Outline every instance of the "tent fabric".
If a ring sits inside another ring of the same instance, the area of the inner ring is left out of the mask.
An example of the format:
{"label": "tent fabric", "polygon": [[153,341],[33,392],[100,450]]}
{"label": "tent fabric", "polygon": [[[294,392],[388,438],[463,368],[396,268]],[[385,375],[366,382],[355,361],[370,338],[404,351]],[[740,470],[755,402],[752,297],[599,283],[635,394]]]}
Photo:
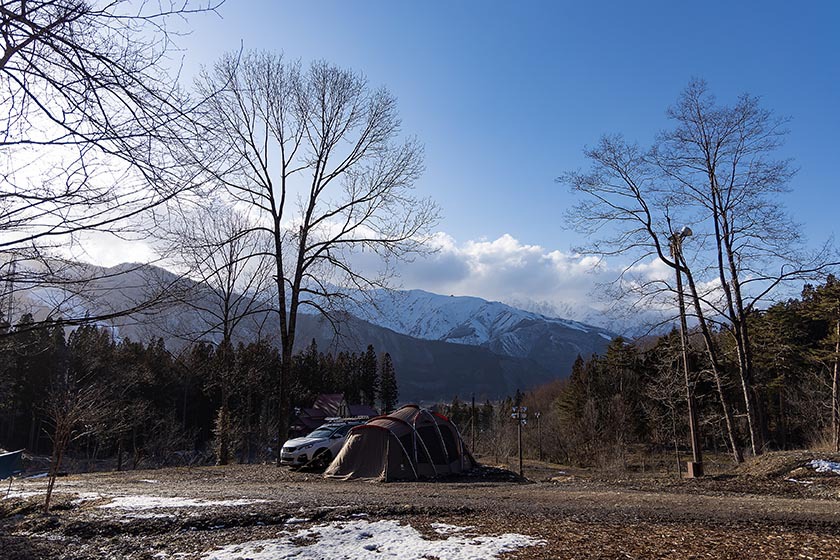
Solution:
{"label": "tent fabric", "polygon": [[446,417],[415,405],[407,405],[389,415],[377,417],[351,430],[344,445],[325,472],[326,477],[344,479],[360,478],[386,480],[409,480],[442,476],[463,472],[472,468],[475,463],[453,423]]}
{"label": "tent fabric", "polygon": [[17,451],[4,453],[0,453],[0,480],[12,477],[22,472],[21,462],[23,450],[19,450]]}

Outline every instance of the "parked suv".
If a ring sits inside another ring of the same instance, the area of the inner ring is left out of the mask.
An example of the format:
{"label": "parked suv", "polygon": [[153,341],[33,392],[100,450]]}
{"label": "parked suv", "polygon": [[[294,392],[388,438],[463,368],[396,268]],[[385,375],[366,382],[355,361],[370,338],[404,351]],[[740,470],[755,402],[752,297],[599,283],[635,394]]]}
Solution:
{"label": "parked suv", "polygon": [[313,466],[326,467],[340,450],[351,428],[364,423],[368,418],[351,418],[349,419],[335,419],[324,424],[306,436],[292,439],[285,442],[281,451],[281,464],[294,467],[299,467],[309,464]]}

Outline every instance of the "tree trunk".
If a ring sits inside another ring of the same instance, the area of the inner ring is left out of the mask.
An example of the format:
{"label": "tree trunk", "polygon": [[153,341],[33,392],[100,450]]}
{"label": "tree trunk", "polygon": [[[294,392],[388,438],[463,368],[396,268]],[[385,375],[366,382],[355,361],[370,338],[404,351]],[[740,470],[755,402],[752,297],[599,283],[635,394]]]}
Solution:
{"label": "tree trunk", "polygon": [[784,384],[782,384],[778,391],[779,420],[778,427],[778,433],[779,445],[782,450],[787,449],[787,432],[786,411],[784,395]]}
{"label": "tree trunk", "polygon": [[281,452],[282,446],[288,438],[290,409],[290,398],[288,386],[291,375],[292,353],[290,345],[285,340],[282,345],[279,387],[278,412],[277,424],[278,428],[277,457],[276,462],[277,466],[281,466]]}
{"label": "tree trunk", "polygon": [[832,393],[832,436],[833,450],[836,452],[840,451],[840,410],[838,409],[840,398],[840,318],[836,321],[835,330],[836,341],[835,344],[835,354],[833,366]]}
{"label": "tree trunk", "polygon": [[[731,244],[728,219],[717,180],[715,166],[710,158],[706,163],[710,183],[713,221],[717,254],[717,266],[720,284],[725,296],[733,336],[736,344],[739,374],[745,405],[751,449],[754,455],[760,454],[762,448],[756,428],[755,407],[751,387],[751,367],[749,363],[747,350],[748,342],[737,268]],[[728,267],[730,277],[725,276]],[[723,261],[726,256],[726,265]]]}
{"label": "tree trunk", "polygon": [[45,513],[49,513],[50,509],[52,495],[56,479],[59,473],[61,463],[63,458],[64,452],[70,437],[69,431],[69,427],[63,426],[59,420],[55,433],[53,453],[49,471],[49,477],[44,506]]}
{"label": "tree trunk", "polygon": [[712,373],[723,411],[727,433],[734,460],[737,464],[743,463],[743,456],[737,440],[730,404],[726,396],[721,377],[721,369],[712,337],[703,313],[693,276],[688,268],[684,267],[696,313],[711,365]]}

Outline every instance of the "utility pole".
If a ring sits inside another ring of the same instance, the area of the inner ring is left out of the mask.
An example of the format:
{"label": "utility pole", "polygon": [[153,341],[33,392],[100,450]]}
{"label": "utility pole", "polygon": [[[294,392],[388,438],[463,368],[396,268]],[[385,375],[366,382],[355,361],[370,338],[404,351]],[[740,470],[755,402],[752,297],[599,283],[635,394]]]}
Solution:
{"label": "utility pole", "polygon": [[692,452],[692,461],[688,463],[687,477],[694,478],[703,476],[702,452],[700,444],[694,389],[691,379],[688,350],[688,339],[686,313],[682,281],[682,240],[694,234],[689,227],[684,227],[680,232],[673,235],[670,240],[671,254],[676,265],[676,283],[680,322],[680,335],[683,366],[687,395],[690,437]]}
{"label": "utility pole", "polygon": [[537,420],[538,438],[538,455],[539,461],[543,461],[543,456],[541,436],[541,424],[540,420],[541,416],[541,412],[538,411],[534,414]]}
{"label": "utility pole", "polygon": [[522,436],[522,426],[527,423],[527,407],[523,406],[513,406],[511,417],[517,421],[518,437],[519,474],[519,476],[524,478],[523,471],[523,459]]}
{"label": "utility pole", "polygon": [[471,450],[475,451],[476,424],[475,403],[475,395],[473,392],[472,396],[471,411]]}

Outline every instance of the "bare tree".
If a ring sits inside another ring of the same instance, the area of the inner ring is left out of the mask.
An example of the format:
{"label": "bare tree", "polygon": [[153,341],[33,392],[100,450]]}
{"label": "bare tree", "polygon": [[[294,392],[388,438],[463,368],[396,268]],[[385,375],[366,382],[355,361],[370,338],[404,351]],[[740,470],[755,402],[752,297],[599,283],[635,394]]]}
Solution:
{"label": "bare tree", "polygon": [[[203,106],[202,127],[192,153],[192,163],[207,173],[207,181],[222,185],[236,203],[250,210],[259,224],[258,230],[270,239],[277,291],[281,349],[279,443],[285,439],[288,430],[290,368],[299,312],[306,307],[335,321],[334,310],[356,290],[382,286],[391,274],[391,261],[425,250],[425,237],[438,215],[434,204],[413,194],[413,187],[422,170],[422,149],[414,139],[400,140],[400,125],[394,97],[383,89],[372,89],[362,75],[320,61],[303,71],[298,64],[285,62],[279,55],[252,52],[243,56],[227,55],[201,77],[198,96],[211,99]],[[382,258],[384,265],[378,273],[357,265],[353,257],[368,251]]]}
{"label": "bare tree", "polygon": [[[169,57],[177,31],[171,26],[196,12],[215,10],[219,2],[203,5],[174,1],[155,2],[64,0],[2,0],[0,7],[0,100],[0,280],[6,287],[4,297],[10,299],[33,287],[52,286],[80,296],[79,283],[85,281],[65,258],[81,255],[83,236],[94,231],[116,236],[138,234],[135,220],[194,185],[188,171],[175,156],[190,109],[169,71]],[[61,317],[71,325],[99,318],[81,317],[65,310]]]}
{"label": "bare tree", "polygon": [[[668,113],[676,126],[662,133],[650,151],[627,145],[619,138],[605,139],[598,148],[587,153],[595,163],[593,174],[569,174],[564,178],[576,189],[589,197],[575,209],[572,216],[581,230],[597,236],[589,251],[604,256],[623,254],[635,259],[622,277],[637,263],[653,257],[687,275],[698,324],[706,340],[712,369],[718,383],[723,360],[713,343],[710,331],[714,325],[721,325],[732,337],[736,351],[735,357],[748,423],[751,449],[755,455],[762,452],[765,443],[760,400],[755,392],[748,318],[759,307],[773,300],[783,284],[815,277],[833,265],[828,245],[817,251],[806,251],[798,228],[781,209],[779,195],[785,192],[794,172],[789,161],[772,158],[785,136],[785,120],[760,107],[757,98],[744,95],[732,106],[719,106],[703,81],[692,81]],[[672,260],[663,257],[661,240],[673,236],[671,223],[691,224],[698,238],[690,258]],[[649,304],[658,292],[659,279],[649,282],[620,284],[623,292],[635,291],[637,304]]]}
{"label": "bare tree", "polygon": [[[569,221],[590,240],[590,246],[578,249],[582,252],[605,257],[623,256],[629,258],[613,287],[616,295],[630,300],[631,305],[636,307],[653,306],[660,310],[673,309],[672,301],[677,292],[666,279],[656,276],[647,278],[634,275],[637,264],[655,259],[670,269],[686,276],[710,359],[711,369],[726,422],[727,434],[736,463],[742,461],[729,402],[722,379],[723,373],[708,323],[702,310],[694,277],[682,250],[676,260],[668,250],[670,242],[678,236],[673,223],[686,223],[691,218],[681,207],[675,206],[668,190],[661,187],[658,169],[651,162],[648,154],[637,146],[626,143],[621,136],[603,137],[597,147],[585,150],[586,156],[592,161],[593,167],[590,173],[574,172],[567,173],[558,179],[585,196],[568,214]],[[686,376],[686,390],[689,395],[694,389]]]}
{"label": "bare tree", "polygon": [[212,383],[221,396],[217,434],[219,441],[218,464],[227,464],[229,460],[230,397],[234,387],[234,336],[246,319],[264,320],[272,308],[270,299],[271,263],[264,256],[264,243],[246,215],[218,201],[214,201],[205,207],[200,206],[182,215],[170,228],[167,253],[175,266],[186,270],[185,274],[195,281],[181,302],[188,307],[200,312],[196,315],[202,323],[195,325],[178,324],[177,335],[192,342],[211,339],[218,343],[216,354],[218,365]]}
{"label": "bare tree", "polygon": [[98,384],[87,382],[84,373],[66,372],[54,381],[50,389],[46,405],[46,413],[53,430],[52,436],[53,446],[52,457],[48,474],[48,483],[44,506],[45,512],[49,512],[53,490],[68,446],[71,442],[89,434],[100,419],[103,412],[103,390]]}
{"label": "bare tree", "polygon": [[766,302],[780,284],[794,280],[810,279],[830,265],[826,249],[815,253],[806,250],[798,226],[785,214],[778,195],[786,192],[794,171],[789,160],[772,158],[784,140],[786,119],[779,118],[760,106],[758,98],[743,94],[733,106],[718,105],[703,80],[693,80],[683,92],[675,105],[669,109],[668,115],[675,123],[675,128],[662,133],[651,155],[669,185],[673,198],[696,208],[700,224],[707,229],[712,242],[711,252],[719,288],[716,298],[707,298],[706,303],[722,321],[735,343],[738,370],[747,416],[751,448],[754,454],[761,453],[767,439],[766,424],[760,420],[762,403],[755,393],[748,316],[758,306]]}

